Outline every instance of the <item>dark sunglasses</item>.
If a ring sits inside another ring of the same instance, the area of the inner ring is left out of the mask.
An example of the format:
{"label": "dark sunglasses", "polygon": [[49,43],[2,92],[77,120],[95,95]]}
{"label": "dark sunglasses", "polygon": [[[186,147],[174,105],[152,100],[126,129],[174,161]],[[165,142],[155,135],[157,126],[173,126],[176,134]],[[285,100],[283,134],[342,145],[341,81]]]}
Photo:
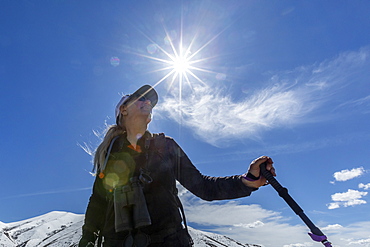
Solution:
{"label": "dark sunglasses", "polygon": [[137,98],[137,101],[144,101],[149,100],[144,96],[140,96],[142,97]]}

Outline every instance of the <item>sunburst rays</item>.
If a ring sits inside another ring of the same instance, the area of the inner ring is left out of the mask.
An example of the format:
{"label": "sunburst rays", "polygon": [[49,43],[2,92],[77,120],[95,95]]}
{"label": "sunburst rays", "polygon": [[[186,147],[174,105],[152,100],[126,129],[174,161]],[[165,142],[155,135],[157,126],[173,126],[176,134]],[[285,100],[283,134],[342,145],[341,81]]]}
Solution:
{"label": "sunburst rays", "polygon": [[[199,83],[202,85],[206,85],[206,83],[199,74],[206,75],[204,73],[218,75],[216,71],[208,69],[210,67],[209,64],[217,55],[208,55],[206,49],[215,39],[217,39],[225,29],[213,36],[207,41],[201,44],[197,41],[198,35],[198,31],[190,38],[183,32],[183,28],[181,26],[179,33],[179,38],[176,31],[168,31],[163,25],[163,29],[165,33],[163,40],[163,45],[160,45],[152,39],[145,33],[141,32],[148,40],[150,43],[146,48],[148,54],[138,53],[133,53],[139,56],[146,58],[154,62],[153,67],[154,69],[148,71],[148,73],[162,73],[162,75],[158,81],[153,85],[155,87],[165,81],[168,83],[169,91],[176,82],[179,89],[179,98],[181,102],[183,84],[185,83],[192,89],[192,84]],[[186,43],[184,42],[185,38],[190,41]]]}

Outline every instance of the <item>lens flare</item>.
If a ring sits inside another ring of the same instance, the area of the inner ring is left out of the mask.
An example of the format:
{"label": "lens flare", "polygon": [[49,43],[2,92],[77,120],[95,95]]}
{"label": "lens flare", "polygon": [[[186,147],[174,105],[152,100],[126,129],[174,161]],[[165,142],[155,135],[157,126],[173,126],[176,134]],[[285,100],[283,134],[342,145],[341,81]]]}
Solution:
{"label": "lens flare", "polygon": [[149,54],[153,54],[157,52],[158,48],[157,50],[157,45],[155,44],[151,44],[147,46],[147,50]]}
{"label": "lens flare", "polygon": [[112,57],[110,60],[111,65],[115,67],[117,67],[120,63],[120,59],[117,57]]}

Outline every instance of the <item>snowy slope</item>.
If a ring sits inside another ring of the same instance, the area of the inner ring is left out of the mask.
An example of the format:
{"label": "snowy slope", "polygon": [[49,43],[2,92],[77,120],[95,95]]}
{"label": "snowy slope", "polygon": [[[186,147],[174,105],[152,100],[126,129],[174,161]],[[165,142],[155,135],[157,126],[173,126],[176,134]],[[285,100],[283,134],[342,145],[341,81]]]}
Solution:
{"label": "snowy slope", "polygon": [[[55,211],[37,217],[17,222],[5,224],[0,221],[0,247],[39,247],[43,246],[54,247],[68,247],[77,246],[79,240],[82,232],[81,229],[83,224],[84,216],[66,212],[59,212]],[[257,247],[260,245],[243,244],[224,236],[207,232],[200,231],[192,228],[188,228],[193,239],[196,247]]]}

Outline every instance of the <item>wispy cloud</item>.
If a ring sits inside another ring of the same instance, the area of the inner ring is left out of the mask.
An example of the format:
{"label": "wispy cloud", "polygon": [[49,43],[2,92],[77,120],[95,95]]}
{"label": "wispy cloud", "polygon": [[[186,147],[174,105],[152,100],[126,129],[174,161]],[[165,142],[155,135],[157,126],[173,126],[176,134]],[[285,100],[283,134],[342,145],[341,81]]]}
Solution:
{"label": "wispy cloud", "polygon": [[[230,162],[235,161],[245,161],[246,157],[252,157],[260,155],[266,153],[271,156],[287,154],[292,154],[304,152],[310,152],[314,150],[322,149],[328,147],[336,147],[345,144],[357,143],[359,140],[363,140],[365,138],[370,138],[370,134],[366,132],[358,132],[356,133],[342,133],[338,135],[330,137],[325,137],[320,139],[316,139],[312,141],[308,141],[292,142],[280,144],[268,143],[268,145],[264,145],[260,146],[254,145],[246,150],[236,150],[231,152],[215,154],[211,156],[205,154],[202,158],[198,158],[197,160],[194,160],[194,164],[198,165],[202,164],[213,164],[220,161]],[[335,181],[331,181],[330,183],[335,183]]]}
{"label": "wispy cloud", "polygon": [[[292,71],[278,73],[272,76],[265,88],[258,88],[252,93],[245,93],[243,97],[236,99],[216,84],[205,85],[194,84],[191,93],[183,93],[180,101],[177,95],[168,94],[156,110],[161,113],[157,115],[165,116],[193,130],[199,138],[217,147],[220,141],[226,141],[236,138],[255,138],[264,131],[276,128],[312,121],[323,121],[322,115],[314,119],[313,113],[318,113],[318,109],[333,98],[335,94],[339,92],[352,83],[357,81],[357,76],[363,72],[368,64],[370,51],[369,47],[365,47],[356,52],[349,52],[341,54],[337,58],[309,66],[299,67]],[[365,97],[362,101],[367,100]]]}
{"label": "wispy cloud", "polygon": [[212,87],[203,85],[194,86],[193,94],[180,102],[174,97],[167,97],[158,109],[160,111],[165,111],[167,115],[173,120],[183,124],[193,129],[196,135],[202,139],[216,146],[220,140],[229,140],[236,137],[241,137],[253,138],[263,130],[269,129],[298,121],[303,115],[309,112],[315,107],[315,103],[306,104],[303,93],[292,89],[290,85],[284,84],[275,85],[257,92],[253,95],[238,101],[233,100],[231,96],[223,93],[222,90]]}
{"label": "wispy cloud", "polygon": [[360,176],[364,174],[365,170],[363,167],[358,167],[360,168],[354,168],[350,170],[346,169],[338,172],[335,172],[333,175],[336,181],[346,181]]}
{"label": "wispy cloud", "polygon": [[90,190],[93,188],[91,187],[87,187],[83,188],[70,189],[60,190],[56,190],[37,192],[31,193],[19,194],[3,197],[1,199],[21,198],[22,197],[30,197],[37,196],[55,194],[59,194],[75,192],[79,191]]}
{"label": "wispy cloud", "polygon": [[339,105],[336,109],[342,108],[359,109],[364,113],[370,113],[370,95],[357,99],[350,100]]}

